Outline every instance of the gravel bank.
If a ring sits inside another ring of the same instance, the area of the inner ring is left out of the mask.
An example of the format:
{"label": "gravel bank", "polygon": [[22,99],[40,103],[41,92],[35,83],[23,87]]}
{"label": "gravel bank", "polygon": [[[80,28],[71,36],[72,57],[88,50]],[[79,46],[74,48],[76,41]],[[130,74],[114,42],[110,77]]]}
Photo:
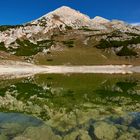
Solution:
{"label": "gravel bank", "polygon": [[7,61],[3,61],[5,62],[0,62],[0,75],[11,75],[15,76],[18,75],[22,77],[27,75],[27,76],[36,74],[41,73],[57,73],[61,74],[66,73],[98,73],[115,74],[119,74],[134,73],[140,73],[140,66],[134,67],[130,65],[110,65],[92,66],[40,66],[27,63],[21,62]]}

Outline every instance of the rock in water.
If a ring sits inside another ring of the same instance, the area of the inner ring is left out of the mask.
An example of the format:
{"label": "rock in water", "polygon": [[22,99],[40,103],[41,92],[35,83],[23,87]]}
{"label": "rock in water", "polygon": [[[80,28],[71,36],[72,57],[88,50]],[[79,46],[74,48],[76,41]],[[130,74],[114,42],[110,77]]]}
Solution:
{"label": "rock in water", "polygon": [[118,131],[118,129],[114,126],[105,122],[97,122],[96,124],[95,122],[94,129],[94,133],[97,138],[101,140],[114,140],[116,137],[116,135]]}

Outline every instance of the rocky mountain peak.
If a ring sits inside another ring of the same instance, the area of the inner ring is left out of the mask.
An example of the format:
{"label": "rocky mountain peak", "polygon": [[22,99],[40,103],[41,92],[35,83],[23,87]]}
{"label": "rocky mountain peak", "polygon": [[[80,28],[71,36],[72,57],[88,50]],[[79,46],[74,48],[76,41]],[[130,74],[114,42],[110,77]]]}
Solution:
{"label": "rocky mountain peak", "polygon": [[88,16],[83,14],[78,11],[75,10],[71,8],[66,6],[63,6],[59,8],[43,16],[43,17],[47,17],[51,15],[56,14],[64,18],[68,18],[72,17],[77,18],[82,18],[88,20],[90,19]]}
{"label": "rocky mountain peak", "polygon": [[99,16],[97,16],[93,19],[92,20],[94,23],[98,23],[102,24],[110,22],[110,20],[104,18]]}
{"label": "rocky mountain peak", "polygon": [[88,16],[83,14],[78,11],[75,10],[71,8],[66,6],[63,6],[51,12],[32,22],[32,24],[40,24],[40,22],[43,22],[45,26],[45,21],[46,23],[46,25],[53,28],[54,26],[56,27],[57,25],[57,27],[61,25],[64,26],[70,26],[74,28],[78,28],[82,26],[90,26],[91,22],[91,20]]}

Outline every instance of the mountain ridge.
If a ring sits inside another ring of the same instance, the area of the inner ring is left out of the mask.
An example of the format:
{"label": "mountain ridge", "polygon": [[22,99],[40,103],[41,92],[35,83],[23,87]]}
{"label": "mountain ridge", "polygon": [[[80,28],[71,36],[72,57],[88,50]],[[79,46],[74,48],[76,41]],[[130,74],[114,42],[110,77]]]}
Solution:
{"label": "mountain ridge", "polygon": [[[97,16],[92,19],[86,15],[81,13],[80,12],[66,6],[63,6],[33,21],[27,23],[23,25],[15,26],[0,27],[0,50],[14,55],[30,57],[28,56],[35,56],[41,52],[47,52],[51,50],[65,50],[67,47],[70,48],[74,47],[75,51],[77,47],[80,48],[83,46],[94,47],[98,50],[99,49],[110,52],[113,54],[120,56],[139,56],[140,32],[140,26],[135,26],[129,25],[129,24],[119,20],[110,20]],[[107,58],[108,60],[108,56],[105,56],[104,59]],[[102,55],[102,52],[97,52]],[[50,58],[47,60],[51,60]]]}

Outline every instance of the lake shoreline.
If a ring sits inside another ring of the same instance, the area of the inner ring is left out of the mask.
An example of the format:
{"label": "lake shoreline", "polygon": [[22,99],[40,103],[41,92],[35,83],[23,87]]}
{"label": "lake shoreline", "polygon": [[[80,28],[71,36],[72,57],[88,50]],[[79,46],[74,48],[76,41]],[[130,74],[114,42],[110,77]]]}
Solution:
{"label": "lake shoreline", "polygon": [[140,66],[124,65],[108,65],[84,66],[69,66],[61,65],[55,66],[37,65],[32,64],[24,62],[6,61],[1,61],[0,66],[0,76],[7,75],[19,76],[20,77],[33,75],[38,74],[56,74],[73,73],[94,73],[101,74],[99,73],[106,74],[127,74],[136,73],[140,73]]}

